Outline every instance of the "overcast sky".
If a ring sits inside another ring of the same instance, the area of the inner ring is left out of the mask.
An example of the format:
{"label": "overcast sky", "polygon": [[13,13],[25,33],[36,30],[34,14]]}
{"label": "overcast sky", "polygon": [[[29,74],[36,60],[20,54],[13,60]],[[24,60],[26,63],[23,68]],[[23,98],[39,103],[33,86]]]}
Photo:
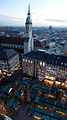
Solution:
{"label": "overcast sky", "polygon": [[23,26],[25,23],[25,22],[27,15],[29,1],[30,3],[31,10],[31,14],[33,25],[33,26],[35,25],[42,26],[46,25],[61,26],[67,26],[67,0],[0,0],[0,25],[19,25]]}

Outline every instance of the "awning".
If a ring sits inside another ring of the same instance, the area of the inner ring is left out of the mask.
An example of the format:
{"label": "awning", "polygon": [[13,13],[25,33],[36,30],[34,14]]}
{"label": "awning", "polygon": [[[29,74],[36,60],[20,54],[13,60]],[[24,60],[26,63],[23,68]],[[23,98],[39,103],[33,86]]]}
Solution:
{"label": "awning", "polygon": [[15,90],[14,95],[14,96],[18,97],[21,96],[22,92],[21,90]]}
{"label": "awning", "polygon": [[15,101],[13,104],[13,105],[14,110],[17,106],[19,102],[20,101]]}
{"label": "awning", "polygon": [[19,96],[19,90],[15,90],[14,95],[15,96]]}
{"label": "awning", "polygon": [[45,115],[42,115],[42,119],[46,120],[50,120],[50,117]]}
{"label": "awning", "polygon": [[15,100],[11,98],[8,102],[7,105],[10,107],[12,107],[14,101]]}
{"label": "awning", "polygon": [[41,114],[37,113],[36,111],[33,115],[37,117],[41,118]]}
{"label": "awning", "polygon": [[22,80],[21,82],[21,86],[22,85],[26,87],[30,87],[31,83],[30,83],[26,81]]}
{"label": "awning", "polygon": [[52,118],[50,119],[52,120],[56,120],[58,119]]}
{"label": "awning", "polygon": [[17,80],[17,84],[20,85],[21,83],[21,81],[19,80]]}
{"label": "awning", "polygon": [[8,93],[11,87],[12,86],[3,86],[2,90],[4,93]]}
{"label": "awning", "polygon": [[42,114],[44,113],[44,109],[40,108],[36,108],[35,111]]}
{"label": "awning", "polygon": [[39,97],[37,95],[34,101],[35,103],[39,103]]}

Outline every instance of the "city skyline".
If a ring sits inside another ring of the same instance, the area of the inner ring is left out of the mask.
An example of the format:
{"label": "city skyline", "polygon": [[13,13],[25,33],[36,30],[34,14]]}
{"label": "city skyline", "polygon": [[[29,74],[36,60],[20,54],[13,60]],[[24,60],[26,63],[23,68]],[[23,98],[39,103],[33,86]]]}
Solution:
{"label": "city skyline", "polygon": [[67,1],[65,0],[41,0],[43,1],[39,0],[23,0],[25,1],[21,0],[20,1],[18,0],[10,0],[12,1],[6,0],[0,0],[0,25],[19,26],[23,26],[25,25],[25,21],[27,16],[28,9],[28,5],[30,2],[31,10],[31,14],[33,25],[34,26],[50,26],[48,25],[57,26],[67,27],[67,18],[66,14],[67,8]]}

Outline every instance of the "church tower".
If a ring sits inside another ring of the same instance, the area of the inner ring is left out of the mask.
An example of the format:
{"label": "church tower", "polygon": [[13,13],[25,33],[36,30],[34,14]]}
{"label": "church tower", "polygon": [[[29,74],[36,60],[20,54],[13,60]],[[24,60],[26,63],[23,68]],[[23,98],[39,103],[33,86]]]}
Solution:
{"label": "church tower", "polygon": [[24,54],[25,54],[33,50],[33,43],[32,30],[32,23],[30,9],[30,3],[28,7],[28,12],[25,25],[26,26],[26,30],[24,40]]}

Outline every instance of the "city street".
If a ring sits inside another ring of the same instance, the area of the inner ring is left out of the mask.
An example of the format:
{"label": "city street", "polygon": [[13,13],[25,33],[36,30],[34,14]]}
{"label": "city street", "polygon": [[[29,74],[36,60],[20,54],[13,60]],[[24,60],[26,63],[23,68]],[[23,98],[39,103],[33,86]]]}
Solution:
{"label": "city street", "polygon": [[27,110],[26,106],[21,106],[21,107],[18,113],[15,114],[10,116],[13,120],[32,120],[32,118],[28,115],[27,114]]}

